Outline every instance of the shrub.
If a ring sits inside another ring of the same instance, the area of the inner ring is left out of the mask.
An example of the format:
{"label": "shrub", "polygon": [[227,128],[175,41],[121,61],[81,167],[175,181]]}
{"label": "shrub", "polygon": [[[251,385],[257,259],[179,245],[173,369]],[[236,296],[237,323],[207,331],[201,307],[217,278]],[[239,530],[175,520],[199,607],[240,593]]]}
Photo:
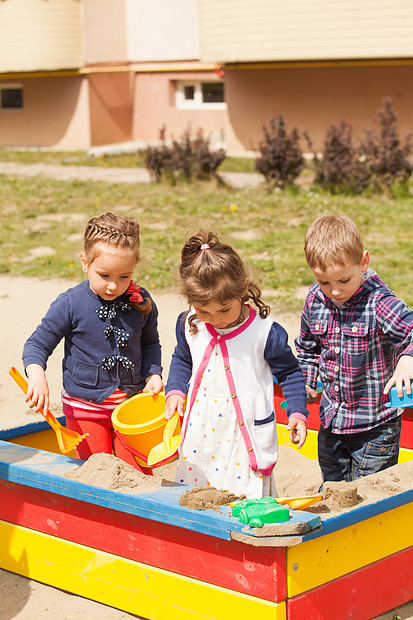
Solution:
{"label": "shrub", "polygon": [[369,186],[376,190],[382,187],[391,188],[394,194],[394,184],[402,185],[406,183],[412,173],[411,155],[413,147],[411,133],[407,134],[402,144],[397,126],[397,118],[391,98],[384,98],[381,107],[378,111],[379,131],[371,130],[365,131],[365,138],[356,146],[353,141],[353,130],[351,124],[343,120],[337,125],[331,125],[327,132],[321,159],[315,158],[316,177],[315,182],[332,192],[344,192],[359,193]]}
{"label": "shrub", "polygon": [[367,187],[370,181],[370,174],[353,141],[353,130],[352,125],[348,122],[343,120],[337,125],[331,125],[327,131],[326,138],[323,145],[322,158],[315,158],[315,182],[333,193],[342,192],[360,193],[363,189]]}
{"label": "shrub", "polygon": [[213,177],[217,178],[217,169],[226,156],[223,148],[215,151],[210,151],[210,139],[204,136],[202,128],[198,130],[194,139],[191,135],[190,128],[185,131],[179,139],[173,139],[169,146],[165,141],[166,128],[162,127],[159,133],[161,143],[157,146],[148,146],[145,152],[145,165],[155,180],[159,182],[164,176],[172,182],[177,182],[180,178],[189,182],[195,179],[207,180]]}
{"label": "shrub", "polygon": [[255,166],[258,171],[263,174],[267,182],[272,182],[277,186],[282,188],[293,183],[305,166],[305,162],[302,151],[300,147],[300,136],[297,129],[293,128],[290,134],[287,131],[285,122],[282,116],[271,117],[266,125],[263,126],[264,139],[259,144],[258,148],[260,155],[255,162]]}
{"label": "shrub", "polygon": [[203,179],[207,179],[211,176],[216,176],[216,172],[220,164],[226,159],[226,155],[223,149],[212,151],[210,149],[210,139],[205,138],[201,129],[199,129],[193,142],[193,152],[195,156],[195,161],[194,165],[196,178]]}
{"label": "shrub", "polygon": [[366,164],[373,180],[389,188],[395,183],[404,183],[408,180],[412,173],[411,155],[412,151],[412,135],[409,131],[402,144],[397,125],[397,118],[391,98],[387,97],[382,100],[382,106],[378,111],[379,131],[369,130],[361,144],[361,150],[365,154]]}
{"label": "shrub", "polygon": [[164,173],[170,169],[171,152],[169,147],[167,147],[165,139],[166,129],[164,125],[159,132],[160,146],[148,146],[144,154],[145,165],[156,182],[160,182]]}

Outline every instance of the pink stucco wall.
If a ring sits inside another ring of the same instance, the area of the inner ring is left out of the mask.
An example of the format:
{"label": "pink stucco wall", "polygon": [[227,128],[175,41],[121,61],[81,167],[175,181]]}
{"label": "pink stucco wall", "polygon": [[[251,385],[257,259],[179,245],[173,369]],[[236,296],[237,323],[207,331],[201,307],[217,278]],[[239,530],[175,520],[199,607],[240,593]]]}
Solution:
{"label": "pink stucco wall", "polygon": [[179,80],[189,81],[193,80],[210,82],[216,79],[214,72],[172,73],[138,73],[135,78],[134,97],[134,111],[132,135],[134,140],[147,142],[158,139],[160,127],[166,125],[166,138],[173,137],[177,138],[190,126],[194,133],[201,126],[206,135],[222,136],[222,139],[239,147],[241,146],[232,131],[227,109],[208,109],[184,110],[176,108],[174,93],[174,81]]}
{"label": "pink stucco wall", "polygon": [[229,152],[240,152],[256,148],[262,136],[262,126],[274,114],[283,114],[289,128],[296,126],[301,131],[308,130],[316,149],[320,149],[329,125],[345,119],[353,124],[356,136],[377,125],[377,111],[384,97],[389,95],[393,99],[402,135],[413,128],[413,65],[395,65],[391,66],[352,66],[232,70],[228,67],[225,72],[225,87],[226,109],[178,109],[175,104],[174,85],[176,80],[212,81],[217,78],[212,71],[177,72],[152,72],[116,71],[78,76],[41,77],[5,79],[0,80],[0,85],[19,84],[24,88],[24,107],[22,111],[0,112],[0,146],[50,146],[62,148],[88,148],[89,146],[131,141],[146,142],[157,140],[160,128],[165,124],[167,138],[180,136],[190,126],[194,132],[201,126],[207,135],[223,139]]}
{"label": "pink stucco wall", "polygon": [[91,132],[91,145],[105,145],[105,144],[126,142],[132,140],[132,119],[133,111],[132,88],[134,74],[127,72],[94,74],[89,75],[90,120]]}
{"label": "pink stucco wall", "polygon": [[88,86],[87,81],[81,77],[40,77],[11,80],[1,79],[0,85],[17,84],[23,87],[24,108],[20,111],[0,111],[0,146],[28,146],[45,147],[50,146],[63,148],[86,148],[90,146],[90,126],[89,119]]}
{"label": "pink stucco wall", "polygon": [[[384,97],[389,95],[393,100],[402,134],[413,129],[413,66],[394,65],[390,66],[348,66],[296,68],[227,70],[225,79],[229,118],[233,133],[229,132],[228,149],[234,149],[241,143],[246,150],[256,147],[262,136],[262,127],[272,115],[282,114],[289,128],[296,126],[300,131],[307,130],[317,149],[321,148],[328,126],[343,119],[352,122],[356,135],[377,125],[377,111]],[[236,135],[236,141],[232,144],[231,135]]]}

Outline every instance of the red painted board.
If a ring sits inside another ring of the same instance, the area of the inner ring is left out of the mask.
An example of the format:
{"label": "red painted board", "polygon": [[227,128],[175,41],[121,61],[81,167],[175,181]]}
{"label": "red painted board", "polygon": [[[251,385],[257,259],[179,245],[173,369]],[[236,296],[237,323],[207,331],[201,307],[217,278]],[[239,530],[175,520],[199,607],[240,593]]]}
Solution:
{"label": "red painted board", "polygon": [[[413,449],[413,408],[406,408],[403,413],[402,418],[402,428],[401,433],[400,446],[409,449]],[[277,422],[284,424],[287,424],[288,421],[286,413],[286,409],[281,408],[281,404],[285,399],[283,395],[282,389],[279,384],[274,384],[274,403]],[[307,405],[309,416],[307,422],[307,426],[309,429],[318,430],[320,426],[319,409],[319,405],[321,398],[321,394],[318,394],[315,404]]]}
{"label": "red painted board", "polygon": [[402,415],[402,426],[401,433],[400,446],[409,449],[413,449],[413,408],[406,408]]}
{"label": "red painted board", "polygon": [[369,618],[373,618],[413,599],[413,546],[314,589],[287,600],[287,620],[302,620],[306,618],[313,620],[324,620],[329,617],[338,620],[365,620]]}
{"label": "red painted board", "polygon": [[286,570],[285,547],[260,547],[221,539],[104,507],[51,493],[43,490],[0,480],[0,519],[120,556],[270,601],[279,602],[286,599]]}
{"label": "red painted board", "polygon": [[[281,404],[285,399],[283,395],[281,386],[278,384],[274,384],[274,402],[276,419],[278,423],[287,424],[288,421],[286,413],[286,409],[280,407]],[[306,404],[309,411],[309,416],[307,420],[307,427],[314,430],[318,430],[320,425],[319,410],[319,403],[321,399],[321,393],[317,397],[316,402],[310,405]]]}
{"label": "red painted board", "polygon": [[413,422],[413,408],[405,408],[403,412],[403,418],[405,419]]}

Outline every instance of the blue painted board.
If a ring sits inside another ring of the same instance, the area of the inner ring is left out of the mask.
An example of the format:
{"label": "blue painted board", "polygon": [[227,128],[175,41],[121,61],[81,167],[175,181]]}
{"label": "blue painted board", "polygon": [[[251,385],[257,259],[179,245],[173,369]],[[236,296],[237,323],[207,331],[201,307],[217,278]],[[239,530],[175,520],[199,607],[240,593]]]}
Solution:
{"label": "blue painted board", "polygon": [[[182,494],[191,487],[181,485],[177,486],[163,487],[152,492],[135,494],[109,490],[68,479],[64,475],[79,466],[79,461],[66,456],[0,441],[0,478],[24,485],[45,490],[54,493],[156,521],[162,522],[227,540],[231,538],[230,532],[240,532],[255,537],[254,528],[249,528],[230,515],[231,509],[224,507],[217,511],[210,510],[196,511],[179,506],[179,500]],[[306,523],[309,530],[307,534],[300,535],[303,541],[319,537],[360,522],[413,501],[413,489],[412,489],[367,505],[362,505],[347,512],[335,516],[319,515],[302,511],[291,511],[292,522]]]}
{"label": "blue painted board", "polygon": [[[20,436],[24,436],[46,430],[50,430],[50,425],[46,420],[42,419],[43,420],[28,423],[24,425],[2,429],[0,429],[0,440],[14,439]],[[65,416],[56,417],[56,418],[62,426],[66,426],[66,420]]]}
{"label": "blue painted board", "polygon": [[[227,540],[231,539],[231,532],[246,532],[246,526],[230,515],[231,507],[223,507],[216,511],[210,510],[198,511],[179,506],[180,496],[191,487],[180,485],[168,486],[149,492],[135,494],[112,490],[86,484],[66,478],[65,474],[79,467],[79,461],[66,456],[0,441],[0,478],[15,483],[40,489],[50,492],[152,520],[169,524]],[[320,516],[292,510],[290,523],[305,523],[308,529],[318,527],[321,522]],[[254,528],[248,528],[247,535],[255,537]]]}

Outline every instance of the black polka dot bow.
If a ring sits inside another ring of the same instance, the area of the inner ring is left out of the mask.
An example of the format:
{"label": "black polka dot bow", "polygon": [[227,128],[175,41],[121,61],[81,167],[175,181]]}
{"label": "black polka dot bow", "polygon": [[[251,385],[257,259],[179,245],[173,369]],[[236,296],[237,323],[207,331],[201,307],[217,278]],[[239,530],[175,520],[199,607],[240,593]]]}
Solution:
{"label": "black polka dot bow", "polygon": [[107,355],[102,361],[102,368],[106,370],[110,370],[118,363],[122,364],[125,370],[131,370],[133,367],[133,363],[126,356],[118,355]]}
{"label": "black polka dot bow", "polygon": [[118,300],[107,304],[105,304],[96,310],[98,316],[100,320],[112,319],[116,317],[117,311],[118,309],[124,312],[129,312],[133,308],[126,303]]}
{"label": "black polka dot bow", "polygon": [[122,347],[126,346],[129,338],[129,334],[123,329],[115,326],[109,325],[111,326],[106,327],[104,331],[104,333],[107,340],[110,337],[111,333],[115,333],[117,337],[117,346]]}

